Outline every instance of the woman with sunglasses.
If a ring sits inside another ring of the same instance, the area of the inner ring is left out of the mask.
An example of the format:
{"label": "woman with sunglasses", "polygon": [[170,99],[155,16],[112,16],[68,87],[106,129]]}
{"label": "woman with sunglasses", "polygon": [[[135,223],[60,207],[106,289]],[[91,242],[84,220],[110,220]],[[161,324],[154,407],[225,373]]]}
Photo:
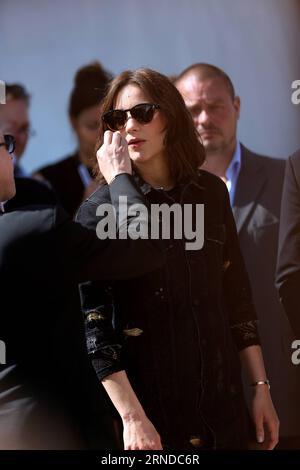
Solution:
{"label": "woman with sunglasses", "polygon": [[[103,103],[100,158],[114,157],[122,148],[127,148],[132,161],[136,180],[149,203],[170,206],[176,203],[182,206],[204,204],[204,245],[202,249],[186,250],[185,239],[172,236],[166,241],[166,264],[155,272],[127,281],[108,283],[106,289],[92,282],[81,286],[82,307],[86,318],[86,332],[88,348],[95,369],[122,420],[124,449],[187,449],[195,447],[199,449],[246,449],[252,436],[240,376],[240,361],[248,376],[249,386],[253,391],[250,411],[254,425],[253,434],[261,448],[273,449],[278,439],[278,419],[271,400],[268,382],[261,353],[249,283],[239,248],[237,236],[226,187],[220,179],[199,169],[206,157],[191,118],[180,95],[168,78],[150,69],[139,69],[135,71],[125,71],[113,80]],[[88,227],[95,227],[99,220],[96,212],[98,205],[110,202],[107,187],[102,181],[100,187],[80,208],[76,219]],[[186,222],[192,226],[195,218]]]}
{"label": "woman with sunglasses", "polygon": [[[31,205],[7,213],[0,211],[0,374],[0,449],[103,449],[116,447],[110,418],[98,382],[87,355],[78,292],[78,283],[88,279],[119,279],[140,275],[163,264],[163,258],[160,240],[99,240],[94,230],[89,230],[72,221],[60,207]],[[131,203],[147,203],[137,189],[131,175],[131,163],[127,152],[119,152],[113,161],[103,158],[100,163],[102,171],[107,178],[115,178],[108,187],[112,200],[118,200],[119,195],[126,194]],[[14,196],[15,186],[11,153],[14,149],[14,139],[0,132],[0,203]],[[130,216],[122,222],[126,228],[135,219]],[[148,228],[148,218],[141,223]],[[119,230],[124,229],[121,223]]]}

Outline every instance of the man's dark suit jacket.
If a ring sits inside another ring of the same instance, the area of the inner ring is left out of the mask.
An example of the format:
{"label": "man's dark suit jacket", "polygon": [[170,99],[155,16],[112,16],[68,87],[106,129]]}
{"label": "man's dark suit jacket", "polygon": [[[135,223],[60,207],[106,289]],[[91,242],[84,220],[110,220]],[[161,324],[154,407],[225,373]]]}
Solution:
{"label": "man's dark suit jacket", "polygon": [[[112,449],[115,445],[100,385],[87,356],[82,318],[79,304],[77,283],[90,279],[116,279],[133,277],[161,266],[163,259],[159,240],[99,240],[93,230],[89,230],[70,220],[63,210],[56,207],[41,207],[33,206],[0,215],[0,304],[1,308],[0,327],[0,339],[6,344],[6,364],[0,365],[0,448],[5,448],[5,439],[9,440],[6,446],[29,448],[39,446],[43,448],[72,447],[73,438],[72,433],[80,436],[80,443],[73,446]],[[119,175],[110,186],[113,202],[117,209],[118,194],[126,194],[129,203],[144,203],[144,199],[136,188],[129,175]],[[71,430],[64,442],[63,430],[56,436],[49,432],[47,418],[40,426],[39,416],[53,416],[52,409]]]}
{"label": "man's dark suit jacket", "polygon": [[297,339],[300,339],[300,151],[298,151],[288,159],[287,162],[282,200],[278,258],[276,282],[283,305],[291,323]]}
{"label": "man's dark suit jacket", "polygon": [[16,195],[11,199],[4,204],[5,212],[10,212],[24,206],[33,205],[49,205],[57,203],[57,199],[52,190],[47,185],[32,178],[26,177],[15,177]]}
{"label": "man's dark suit jacket", "polygon": [[50,184],[53,189],[60,204],[72,218],[75,214],[83,200],[84,196],[85,187],[79,173],[79,167],[81,163],[79,157],[79,153],[75,151],[75,153],[55,163],[39,169],[35,172],[42,175]]}
{"label": "man's dark suit jacket", "polygon": [[241,248],[249,275],[252,288],[254,303],[257,311],[259,322],[259,330],[267,373],[271,383],[271,394],[281,423],[280,436],[300,435],[300,413],[298,402],[300,391],[300,376],[291,362],[291,345],[293,337],[289,323],[282,309],[274,283],[275,276],[280,212],[280,205],[284,174],[285,161],[256,154],[242,146],[241,159],[241,169],[238,180],[233,207],[233,212],[237,226]]}

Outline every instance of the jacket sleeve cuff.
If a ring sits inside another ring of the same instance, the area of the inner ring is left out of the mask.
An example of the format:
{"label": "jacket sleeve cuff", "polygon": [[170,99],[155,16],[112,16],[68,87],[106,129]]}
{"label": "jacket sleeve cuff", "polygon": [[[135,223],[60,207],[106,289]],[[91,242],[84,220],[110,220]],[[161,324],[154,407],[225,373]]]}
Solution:
{"label": "jacket sleeve cuff", "polygon": [[250,346],[255,345],[260,345],[260,340],[258,331],[257,326],[258,320],[251,320],[245,322],[239,323],[235,325],[231,326],[231,330],[235,344],[239,352],[240,351]]}
{"label": "jacket sleeve cuff", "polygon": [[95,371],[99,380],[101,381],[107,377],[108,376],[114,373],[125,370],[123,365],[121,362],[117,363],[111,364],[104,366],[103,362],[101,358],[95,358],[92,360],[92,364]]}
{"label": "jacket sleeve cuff", "polygon": [[112,203],[115,205],[119,205],[119,196],[127,196],[128,200],[132,203],[138,202],[147,205],[147,201],[144,198],[132,175],[125,173],[121,173],[115,177],[109,185],[109,189]]}

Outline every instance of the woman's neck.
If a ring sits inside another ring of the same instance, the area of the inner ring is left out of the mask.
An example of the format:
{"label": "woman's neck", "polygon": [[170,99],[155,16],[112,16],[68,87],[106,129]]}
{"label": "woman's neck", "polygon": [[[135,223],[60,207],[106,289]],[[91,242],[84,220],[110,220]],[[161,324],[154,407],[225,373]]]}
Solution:
{"label": "woman's neck", "polygon": [[149,184],[154,188],[158,188],[166,190],[172,189],[174,186],[174,181],[170,173],[168,166],[166,162],[159,161],[157,162],[152,162],[148,164],[148,162],[135,164],[139,173],[143,180]]}

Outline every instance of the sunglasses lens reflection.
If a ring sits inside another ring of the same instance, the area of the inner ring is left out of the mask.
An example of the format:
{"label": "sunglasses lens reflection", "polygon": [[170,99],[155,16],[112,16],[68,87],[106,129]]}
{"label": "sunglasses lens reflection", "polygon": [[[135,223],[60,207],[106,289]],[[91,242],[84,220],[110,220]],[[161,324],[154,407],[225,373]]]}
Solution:
{"label": "sunglasses lens reflection", "polygon": [[5,136],[4,134],[4,139],[7,151],[10,153],[13,153],[15,149],[15,140],[13,136],[11,135],[6,134]]}
{"label": "sunglasses lens reflection", "polygon": [[152,120],[154,113],[155,109],[153,105],[142,105],[142,106],[133,108],[132,113],[131,113],[133,118],[142,123],[148,123]]}
{"label": "sunglasses lens reflection", "polygon": [[117,110],[115,110],[108,113],[107,118],[105,121],[109,128],[116,131],[122,129],[124,126],[126,122],[127,115],[125,111]]}

